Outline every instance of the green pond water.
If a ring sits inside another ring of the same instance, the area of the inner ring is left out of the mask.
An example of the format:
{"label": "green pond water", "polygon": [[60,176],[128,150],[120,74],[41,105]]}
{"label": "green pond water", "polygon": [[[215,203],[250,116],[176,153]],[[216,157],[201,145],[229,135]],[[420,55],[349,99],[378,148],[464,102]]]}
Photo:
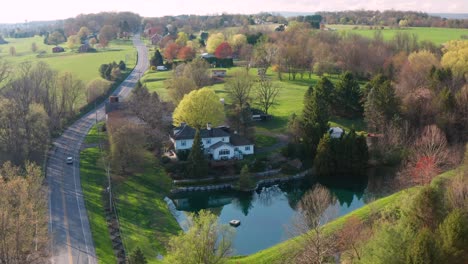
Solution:
{"label": "green pond water", "polygon": [[329,221],[352,211],[379,197],[390,194],[390,181],[393,177],[394,169],[386,169],[369,170],[368,175],[358,180],[350,180],[345,177],[328,181],[310,183],[305,180],[283,183],[265,187],[250,193],[241,193],[233,191],[201,192],[194,192],[174,195],[171,199],[176,207],[172,209],[182,227],[185,227],[186,216],[187,212],[196,212],[202,209],[207,209],[217,215],[220,223],[228,224],[230,220],[236,219],[241,221],[241,225],[235,228],[234,249],[234,255],[245,255],[254,253],[272,246],[293,236],[293,224],[297,215],[296,206],[301,197],[316,184],[321,184],[328,188],[334,197],[334,202],[330,204],[324,214],[324,220]]}

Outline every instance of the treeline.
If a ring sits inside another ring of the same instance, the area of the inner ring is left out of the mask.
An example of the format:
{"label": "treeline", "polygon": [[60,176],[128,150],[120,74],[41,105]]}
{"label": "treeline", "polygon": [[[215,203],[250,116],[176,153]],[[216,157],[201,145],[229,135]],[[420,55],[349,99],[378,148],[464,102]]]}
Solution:
{"label": "treeline", "polygon": [[401,26],[424,27],[438,27],[461,28],[468,28],[468,19],[448,19],[437,16],[430,15],[423,12],[390,10],[381,11],[365,10],[351,10],[347,11],[328,12],[322,11],[316,13],[323,17],[323,21],[328,24],[366,25],[377,26],[384,26],[397,27]]}

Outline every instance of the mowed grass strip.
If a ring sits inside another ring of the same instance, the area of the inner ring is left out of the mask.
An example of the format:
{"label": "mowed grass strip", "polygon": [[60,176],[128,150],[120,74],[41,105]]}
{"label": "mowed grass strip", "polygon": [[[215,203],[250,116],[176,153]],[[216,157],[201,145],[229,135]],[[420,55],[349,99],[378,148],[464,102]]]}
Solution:
{"label": "mowed grass strip", "polygon": [[152,153],[146,152],[144,164],[142,171],[127,177],[114,181],[114,187],[113,187],[123,241],[128,255],[137,247],[140,247],[144,253],[149,263],[158,263],[157,256],[159,254],[164,255],[166,252],[165,247],[170,238],[175,235],[181,230],[176,220],[169,210],[164,198],[169,193],[171,186],[171,181]]}
{"label": "mowed grass strip", "polygon": [[107,185],[107,178],[104,169],[97,164],[101,154],[98,147],[84,149],[80,154],[80,174],[82,189],[84,196],[87,212],[97,256],[99,263],[112,264],[118,262],[113,252],[112,243],[107,226],[107,224],[103,198],[102,194]]}

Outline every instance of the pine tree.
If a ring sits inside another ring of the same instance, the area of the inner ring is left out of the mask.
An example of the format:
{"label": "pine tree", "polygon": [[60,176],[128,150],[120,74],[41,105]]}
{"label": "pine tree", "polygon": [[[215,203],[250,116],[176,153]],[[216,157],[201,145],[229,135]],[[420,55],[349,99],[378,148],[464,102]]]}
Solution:
{"label": "pine tree", "polygon": [[151,66],[159,66],[164,65],[163,57],[162,56],[159,50],[160,49],[157,49],[154,55],[151,59],[150,64],[151,62]]}
{"label": "pine tree", "polygon": [[424,264],[439,263],[437,260],[438,254],[437,256],[438,249],[436,246],[436,242],[432,233],[428,228],[424,228],[419,231],[415,239],[410,247],[407,252],[407,256],[406,263],[413,264]]}
{"label": "pine tree", "polygon": [[206,176],[208,169],[208,165],[204,155],[204,149],[199,129],[197,129],[195,135],[192,147],[188,159],[188,173],[190,177],[196,178],[200,178]]}
{"label": "pine tree", "polygon": [[145,256],[144,255],[142,251],[138,246],[132,253],[129,258],[129,263],[132,264],[146,264],[148,263]]}
{"label": "pine tree", "polygon": [[330,176],[333,172],[334,169],[332,165],[333,159],[331,149],[331,141],[330,136],[327,132],[320,140],[320,143],[318,144],[317,151],[314,161],[314,165],[316,174],[320,176]]}
{"label": "pine tree", "polygon": [[247,165],[244,165],[241,170],[240,175],[240,177],[238,183],[238,189],[241,190],[251,190],[254,186],[255,188],[255,183],[249,171],[249,169]]}
{"label": "pine tree", "polygon": [[310,87],[309,88],[304,97],[304,107],[302,120],[303,132],[303,142],[305,146],[305,154],[310,157],[314,157],[316,149],[321,137],[328,131],[329,127],[328,123],[329,117],[329,106],[327,96],[328,90],[327,85],[323,84],[327,82],[321,82],[323,85],[318,85],[314,88]]}
{"label": "pine tree", "polygon": [[346,117],[351,117],[353,118],[361,116],[363,112],[363,108],[361,104],[361,95],[359,83],[357,82],[352,73],[346,71],[341,77],[336,87],[336,95],[335,108],[339,115]]}

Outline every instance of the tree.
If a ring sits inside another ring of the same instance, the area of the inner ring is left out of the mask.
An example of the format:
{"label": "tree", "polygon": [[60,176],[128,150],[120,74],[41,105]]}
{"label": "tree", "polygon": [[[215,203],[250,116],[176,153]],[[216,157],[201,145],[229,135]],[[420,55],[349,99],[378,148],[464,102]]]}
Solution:
{"label": "tree", "polygon": [[36,43],[34,41],[31,45],[31,51],[34,53],[38,51],[38,47]]}
{"label": "tree", "polygon": [[214,55],[215,53],[216,58],[222,59],[231,58],[232,58],[232,49],[228,42],[222,42],[216,49]]}
{"label": "tree", "polygon": [[404,19],[403,19],[399,21],[399,26],[402,27],[408,27],[408,20]]}
{"label": "tree", "polygon": [[164,64],[163,58],[159,50],[160,49],[156,49],[154,56],[152,57],[150,62],[152,66],[159,66]]}
{"label": "tree", "polygon": [[329,133],[325,133],[322,138],[321,138],[317,148],[316,153],[314,160],[314,165],[315,171],[317,175],[326,177],[330,176],[333,172],[333,166],[334,168],[333,159],[333,154],[331,151],[331,141]]}
{"label": "tree", "polygon": [[49,245],[47,229],[47,198],[42,186],[43,178],[40,167],[34,164],[26,163],[23,169],[13,166],[10,162],[6,162],[0,169],[0,237],[2,241],[0,244],[0,258],[3,263],[23,263],[27,264],[47,262],[48,257],[47,253]]}
{"label": "tree", "polygon": [[195,56],[195,52],[192,48],[187,46],[183,46],[179,51],[177,55],[177,58],[181,60],[187,61],[188,60],[192,60]]}
{"label": "tree", "polygon": [[209,36],[206,45],[206,49],[208,53],[214,53],[217,48],[225,39],[224,35],[221,33],[217,33]]}
{"label": "tree", "polygon": [[81,42],[83,42],[88,36],[91,32],[88,27],[83,26],[83,28],[82,26],[76,35],[80,38]]}
{"label": "tree", "polygon": [[48,43],[46,44],[53,45],[57,45],[61,43],[65,42],[65,38],[63,34],[62,33],[58,31],[53,31],[48,37]]}
{"label": "tree", "polygon": [[251,173],[249,171],[248,165],[244,165],[241,170],[239,178],[237,185],[237,188],[242,191],[248,191],[252,190],[255,186],[256,182],[255,181],[252,177]]}
{"label": "tree", "polygon": [[466,212],[462,212],[461,210],[455,210],[448,214],[448,215],[445,219],[439,226],[437,230],[437,237],[440,238],[441,259],[447,260],[447,263],[462,263],[463,255],[464,254],[468,253],[466,246],[468,242],[468,223],[466,215]]}
{"label": "tree", "polygon": [[141,247],[137,247],[132,253],[129,258],[129,263],[132,264],[147,264],[148,262],[141,249],[139,248]]}
{"label": "tree", "polygon": [[444,54],[441,60],[442,66],[451,68],[454,75],[460,78],[464,76],[467,80],[468,68],[468,42],[465,40],[452,40],[444,45]]}
{"label": "tree", "polygon": [[142,127],[133,123],[123,120],[117,120],[108,121],[110,150],[112,163],[119,172],[124,173],[128,173],[128,169],[133,168],[138,168],[142,161],[145,149],[145,145],[146,141],[144,132]]}
{"label": "tree", "polygon": [[94,38],[89,39],[89,43],[93,48],[94,46],[97,42],[96,38],[92,37]]}
{"label": "tree", "polygon": [[253,81],[249,74],[244,71],[239,72],[235,72],[232,77],[224,85],[229,97],[233,103],[240,108],[242,108],[247,104],[250,99],[250,93],[252,89],[253,85]]}
{"label": "tree", "polygon": [[413,264],[424,264],[439,263],[438,260],[436,242],[434,236],[430,230],[426,228],[424,228],[418,232],[414,241],[410,246],[407,253],[406,263]]}
{"label": "tree", "polygon": [[210,123],[214,126],[221,124],[224,120],[224,115],[225,117],[223,106],[219,100],[219,97],[210,89],[204,88],[202,89],[193,91],[186,95],[184,97],[174,111],[173,116],[173,122],[175,126],[179,126],[183,122],[187,123],[188,125],[199,129],[203,127],[208,123]]}
{"label": "tree", "polygon": [[99,42],[99,43],[103,48],[107,47],[110,41],[116,38],[116,32],[114,27],[110,25],[104,25],[99,32],[98,38]]}
{"label": "tree", "polygon": [[182,99],[183,99],[185,95],[197,89],[197,87],[195,83],[192,79],[184,77],[178,77],[174,76],[173,78],[168,80],[165,82],[166,88],[167,90],[168,88],[168,93],[174,104],[179,104]]}
{"label": "tree", "polygon": [[306,263],[315,264],[324,263],[332,257],[335,252],[336,244],[333,235],[325,234],[321,225],[332,217],[331,212],[332,211],[326,212],[326,210],[330,205],[335,203],[336,198],[333,197],[327,189],[317,184],[313,189],[308,191],[302,198],[297,205],[298,217],[295,222],[294,228],[296,232],[303,234],[303,240],[297,240],[300,245],[300,252],[295,256],[294,263]]}
{"label": "tree", "polygon": [[88,84],[86,88],[86,94],[87,102],[90,103],[94,101],[101,96],[103,96],[109,88],[110,86],[110,82],[100,79],[95,79]]}
{"label": "tree", "polygon": [[16,48],[13,46],[12,45],[9,49],[9,52],[10,56],[16,56]]}
{"label": "tree", "polygon": [[204,148],[199,129],[197,129],[195,135],[190,153],[188,157],[188,165],[187,172],[189,177],[196,178],[202,178],[207,176],[208,170],[208,165],[204,155]]}
{"label": "tree", "polygon": [[177,58],[178,53],[180,48],[176,43],[171,43],[167,45],[164,50],[164,56],[167,60],[171,61]]}
{"label": "tree", "polygon": [[210,76],[208,72],[210,66],[207,61],[201,58],[196,58],[190,62],[184,69],[183,74],[186,78],[189,78],[193,80],[198,88],[200,88],[206,86],[210,84]]}
{"label": "tree", "polygon": [[231,46],[233,51],[233,56],[234,54],[237,58],[240,54],[241,49],[247,44],[247,39],[245,35],[243,34],[237,34],[233,36],[232,36],[229,42],[230,46]]}
{"label": "tree", "polygon": [[68,37],[67,44],[68,48],[73,49],[77,48],[81,43],[81,41],[78,35],[72,35]]}
{"label": "tree", "polygon": [[10,63],[6,60],[2,58],[0,58],[0,88],[3,81],[7,80],[11,72],[11,67]]}
{"label": "tree", "polygon": [[267,115],[269,110],[276,102],[276,98],[279,93],[279,87],[273,84],[271,80],[266,78],[260,78],[258,85],[256,89],[256,101],[259,106],[263,112]]}
{"label": "tree", "polygon": [[165,263],[178,264],[197,264],[201,263],[208,264],[217,264],[224,263],[228,255],[232,252],[233,238],[234,231],[231,227],[224,225],[220,225],[216,216],[208,211],[202,210],[196,214],[189,214],[188,218],[189,228],[187,232],[171,238],[168,249],[168,255],[164,258]]}
{"label": "tree", "polygon": [[184,32],[179,32],[177,35],[177,39],[175,41],[176,44],[181,47],[186,46],[188,39],[188,35]]}
{"label": "tree", "polygon": [[341,116],[354,118],[362,116],[363,111],[363,107],[361,103],[361,95],[359,83],[357,82],[352,73],[346,71],[341,77],[339,81],[336,86],[336,103],[334,106],[335,111]]}
{"label": "tree", "polygon": [[340,251],[351,250],[350,258],[352,262],[353,258],[361,259],[362,251],[361,244],[371,235],[368,229],[366,229],[363,222],[356,216],[350,216],[346,221],[338,235],[338,240]]}

